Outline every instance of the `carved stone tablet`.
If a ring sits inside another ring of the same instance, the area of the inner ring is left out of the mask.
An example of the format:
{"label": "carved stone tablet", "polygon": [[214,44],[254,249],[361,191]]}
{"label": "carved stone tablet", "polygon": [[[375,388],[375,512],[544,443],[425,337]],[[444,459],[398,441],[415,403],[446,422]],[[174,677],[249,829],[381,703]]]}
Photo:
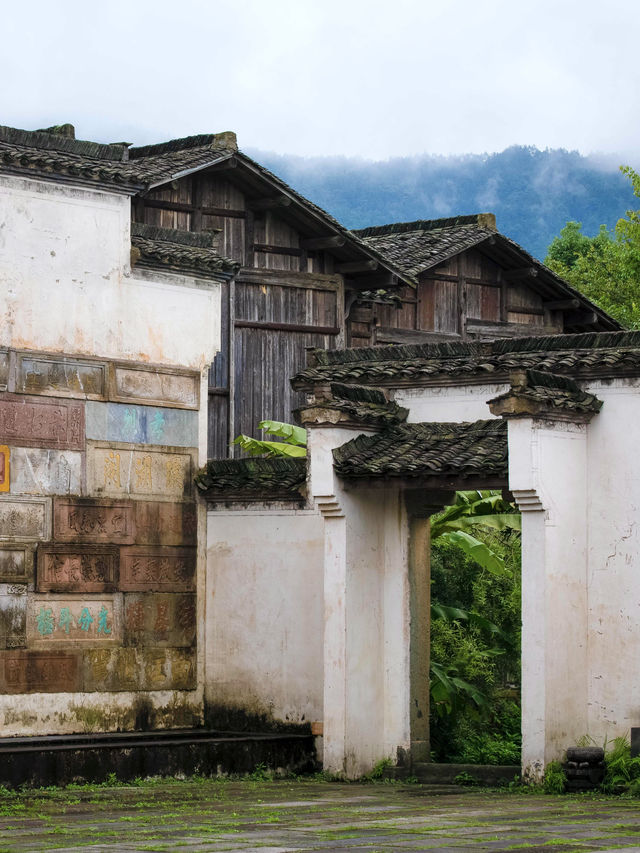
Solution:
{"label": "carved stone tablet", "polygon": [[197,515],[195,503],[178,503],[135,501],[135,543],[143,545],[148,544],[174,546],[195,546],[197,542]]}
{"label": "carved stone tablet", "polygon": [[37,554],[37,589],[41,592],[72,592],[83,593],[112,592],[117,590],[118,578],[118,547],[103,545],[61,544],[49,544],[39,544]]}
{"label": "carved stone tablet", "polygon": [[0,493],[10,491],[10,448],[6,445],[0,445]]}
{"label": "carved stone tablet", "polygon": [[26,645],[27,586],[23,584],[0,584],[0,648],[20,648]]}
{"label": "carved stone tablet", "polygon": [[188,690],[195,689],[196,664],[195,650],[187,649],[171,649],[144,649],[141,653],[143,660],[142,680],[146,690],[156,690],[177,689]]}
{"label": "carved stone tablet", "polygon": [[127,593],[124,597],[124,640],[126,645],[165,647],[190,647],[195,644],[196,634],[196,596],[191,594],[144,593]]}
{"label": "carved stone tablet", "polygon": [[33,546],[23,545],[13,545],[6,543],[0,543],[0,582],[17,583],[27,583],[33,580],[34,555]]}
{"label": "carved stone tablet", "polygon": [[35,393],[45,395],[75,397],[85,399],[104,399],[106,391],[106,377],[107,365],[103,362],[93,362],[64,357],[50,356],[41,356],[28,353],[16,353],[16,391],[23,393]]}
{"label": "carved stone tablet", "polygon": [[34,595],[29,598],[27,617],[27,639],[29,647],[48,646],[63,644],[75,645],[79,644],[108,645],[121,642],[121,596],[72,596]]}
{"label": "carved stone tablet", "polygon": [[14,651],[12,652],[0,652],[0,693],[14,694],[40,692],[78,692],[81,688],[80,654],[69,651]]}
{"label": "carved stone tablet", "polygon": [[9,351],[5,349],[0,349],[0,391],[4,391],[7,390],[9,378],[10,360]]}
{"label": "carved stone tablet", "polygon": [[120,560],[120,587],[122,591],[143,592],[189,592],[195,589],[196,548],[179,548],[144,546],[130,546],[121,549]]}
{"label": "carved stone tablet", "polygon": [[12,447],[11,481],[11,493],[16,494],[48,495],[61,494],[79,494],[82,490],[82,454],[75,451],[46,450],[33,448]]}
{"label": "carved stone tablet", "polygon": [[155,368],[119,364],[113,366],[110,399],[122,402],[134,402],[151,405],[156,405],[189,409],[199,409],[199,399],[200,375],[194,371],[189,373],[163,368]]}
{"label": "carved stone tablet", "polygon": [[53,539],[63,542],[74,542],[128,544],[134,542],[134,501],[120,501],[96,500],[88,498],[54,498]]}
{"label": "carved stone tablet", "polygon": [[192,476],[192,457],[190,453],[171,452],[154,448],[132,449],[122,445],[107,446],[90,442],[87,448],[87,476],[88,490],[91,494],[118,497],[132,496],[139,497],[151,497],[162,500],[179,500],[191,497],[193,491]]}
{"label": "carved stone tablet", "polygon": [[84,450],[84,407],[82,403],[75,401],[50,400],[37,397],[30,397],[2,392],[0,396],[0,442],[27,447],[32,447],[74,450]]}
{"label": "carved stone tablet", "polygon": [[50,539],[51,523],[51,506],[49,498],[6,497],[0,497],[0,541],[21,541],[46,540]]}
{"label": "carved stone tablet", "polygon": [[88,402],[86,408],[86,434],[89,439],[113,442],[124,442],[182,447],[198,447],[198,412],[168,408],[116,403],[104,403]]}

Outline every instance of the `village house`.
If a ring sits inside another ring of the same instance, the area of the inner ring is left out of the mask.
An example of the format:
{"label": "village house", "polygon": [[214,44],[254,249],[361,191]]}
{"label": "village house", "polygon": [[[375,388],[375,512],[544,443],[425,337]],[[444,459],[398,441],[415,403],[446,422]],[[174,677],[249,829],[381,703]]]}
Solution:
{"label": "village house", "polygon": [[[521,338],[523,333],[612,332],[618,325],[496,230],[491,215],[395,225],[352,233],[239,150],[233,133],[211,134],[142,147],[78,141],[70,124],[39,131],[0,128],[0,514],[0,736],[9,737],[165,729],[279,727],[324,730],[325,767],[355,776],[384,756],[418,762],[428,757],[428,576],[416,569],[428,552],[428,515],[469,473],[457,456],[459,439],[473,458],[477,481],[532,496],[539,549],[549,536],[548,565],[564,515],[555,516],[555,481],[540,488],[523,460],[528,445],[546,447],[539,417],[502,421],[511,413],[496,409],[491,425],[446,430],[455,446],[443,481],[432,423],[485,421],[487,399],[510,393],[506,358],[489,378],[484,355],[533,351],[523,367],[574,376],[564,363],[582,339],[605,391],[592,391],[607,404],[588,427],[595,410],[570,404],[581,388],[567,388],[548,434],[569,433],[576,472],[584,462],[603,474],[603,443],[585,437],[603,428],[609,441],[618,405],[632,405],[633,357],[620,378],[618,353],[636,352],[635,337]],[[229,443],[238,432],[252,433],[263,416],[288,420],[294,408],[311,433],[309,462],[230,460]],[[384,453],[398,473],[357,468],[361,443],[380,434],[390,444]],[[549,710],[541,734],[525,754],[532,768],[559,750],[561,739]],[[602,502],[582,495],[590,503],[569,519],[574,545]],[[550,623],[546,621],[529,676],[538,678]],[[591,630],[582,592],[570,602],[584,631]],[[632,718],[628,697],[611,707],[617,726]],[[602,533],[595,559],[618,541],[613,528]],[[561,364],[546,364],[555,339],[565,341]],[[412,480],[409,456],[435,472]],[[554,381],[527,378],[514,387],[554,388]],[[524,465],[521,486],[510,481],[516,465]],[[539,575],[529,597],[540,606]],[[358,453],[337,449],[356,437]],[[539,555],[524,564],[543,572]],[[550,662],[551,692],[559,677]],[[309,348],[319,364],[305,367]],[[609,505],[624,503],[623,487]],[[586,556],[574,571],[586,573]]]}

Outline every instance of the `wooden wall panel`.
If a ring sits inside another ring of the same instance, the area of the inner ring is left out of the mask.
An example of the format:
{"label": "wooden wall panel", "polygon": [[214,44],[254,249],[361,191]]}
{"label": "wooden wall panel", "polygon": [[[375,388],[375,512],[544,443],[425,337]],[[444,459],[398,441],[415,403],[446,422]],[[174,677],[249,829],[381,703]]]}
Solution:
{"label": "wooden wall panel", "polygon": [[475,319],[480,319],[494,321],[500,321],[500,297],[501,293],[499,287],[486,286],[467,283],[466,287],[467,297],[467,317]]}
{"label": "wooden wall panel", "polygon": [[417,294],[418,303],[417,306],[417,328],[421,330],[433,330],[435,327],[435,289],[434,282],[430,280],[423,280],[418,283]]}
{"label": "wooden wall panel", "polygon": [[434,280],[433,285],[434,301],[435,307],[434,330],[450,333],[459,333],[458,320],[458,286],[457,282]]}

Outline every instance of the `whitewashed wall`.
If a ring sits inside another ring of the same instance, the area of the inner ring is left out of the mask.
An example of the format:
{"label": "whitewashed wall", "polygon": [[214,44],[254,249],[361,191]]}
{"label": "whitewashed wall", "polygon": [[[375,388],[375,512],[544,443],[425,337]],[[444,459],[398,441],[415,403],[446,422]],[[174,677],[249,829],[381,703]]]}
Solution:
{"label": "whitewashed wall", "polygon": [[248,719],[256,716],[283,723],[308,723],[322,720],[323,659],[323,523],[318,512],[295,510],[255,510],[219,511],[210,509],[207,519],[206,636],[205,699],[213,714],[244,712]]}

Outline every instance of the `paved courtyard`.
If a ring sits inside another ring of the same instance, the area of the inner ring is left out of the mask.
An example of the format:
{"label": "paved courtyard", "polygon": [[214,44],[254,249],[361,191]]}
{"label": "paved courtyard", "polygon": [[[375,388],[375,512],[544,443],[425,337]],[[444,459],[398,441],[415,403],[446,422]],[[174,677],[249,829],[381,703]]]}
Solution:
{"label": "paved courtyard", "polygon": [[139,785],[41,790],[20,794],[0,793],[0,851],[82,850],[139,851],[254,851],[261,853],[295,853],[299,851],[362,851],[368,853],[395,851],[430,851],[442,853],[515,850],[530,853],[556,851],[605,851],[622,848],[640,851],[640,801],[588,796],[558,797],[530,794],[392,784],[347,784],[318,781],[204,780],[144,782]]}

